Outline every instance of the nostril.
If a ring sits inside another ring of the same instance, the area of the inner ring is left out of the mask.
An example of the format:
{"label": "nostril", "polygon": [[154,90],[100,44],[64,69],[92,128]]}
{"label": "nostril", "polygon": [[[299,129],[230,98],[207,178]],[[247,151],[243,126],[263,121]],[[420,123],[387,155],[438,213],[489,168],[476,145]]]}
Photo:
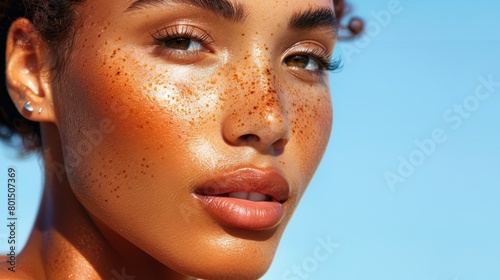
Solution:
{"label": "nostril", "polygon": [[282,139],[277,140],[273,145],[275,149],[280,150],[278,149],[283,149],[287,144],[288,143],[288,139],[286,139],[282,138]]}
{"label": "nostril", "polygon": [[240,135],[240,139],[245,140],[245,142],[254,141],[258,142],[259,140],[260,142],[260,137],[256,136],[258,135],[250,134],[246,134],[241,136]]}

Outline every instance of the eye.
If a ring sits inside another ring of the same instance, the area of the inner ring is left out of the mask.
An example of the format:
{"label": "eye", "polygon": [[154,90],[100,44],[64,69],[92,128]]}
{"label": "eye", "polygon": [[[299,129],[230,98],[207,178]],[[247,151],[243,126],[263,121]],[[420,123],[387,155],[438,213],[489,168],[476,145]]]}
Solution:
{"label": "eye", "polygon": [[339,68],[340,64],[340,59],[334,59],[332,62],[332,57],[331,50],[323,45],[314,41],[301,41],[290,47],[285,53],[282,63],[284,66],[295,70],[304,71],[309,74],[320,74],[326,71],[333,71]]}
{"label": "eye", "polygon": [[284,59],[284,63],[286,66],[300,68],[308,70],[315,71],[320,69],[318,62],[307,55],[291,55],[293,56],[289,56]]}
{"label": "eye", "polygon": [[163,45],[168,48],[176,50],[189,51],[199,51],[203,50],[203,47],[200,42],[197,41],[193,39],[184,37],[179,37],[177,38],[168,39],[164,41],[163,40]]}
{"label": "eye", "polygon": [[152,32],[151,35],[158,47],[159,45],[164,53],[179,56],[179,55],[186,56],[196,56],[204,52],[208,52],[210,51],[208,47],[213,42],[207,32],[206,32],[199,28],[188,25],[175,25],[173,26],[169,26],[165,28],[156,30],[153,34]]}

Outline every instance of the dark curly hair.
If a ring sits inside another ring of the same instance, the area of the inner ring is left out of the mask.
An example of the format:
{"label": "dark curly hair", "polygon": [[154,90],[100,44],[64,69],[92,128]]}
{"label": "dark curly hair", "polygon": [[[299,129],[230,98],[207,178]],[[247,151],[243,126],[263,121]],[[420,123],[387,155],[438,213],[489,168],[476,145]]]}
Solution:
{"label": "dark curly hair", "polygon": [[[8,29],[13,21],[20,17],[29,19],[50,48],[56,55],[57,61],[54,61],[54,68],[62,66],[68,52],[71,48],[70,44],[71,40],[70,36],[72,28],[75,28],[75,22],[76,16],[74,10],[74,6],[85,0],[0,0],[0,65],[5,65],[6,40]],[[6,90],[5,77],[0,80],[0,139],[8,143],[12,144],[15,136],[19,136],[22,141],[22,146],[25,152],[38,150],[41,146],[41,136],[39,123],[33,122],[23,118],[14,105]],[[339,38],[348,38],[353,37],[361,33],[363,29],[363,23],[360,19],[353,17],[346,24],[342,24],[345,17],[350,11],[350,7],[346,4],[344,0],[334,0],[335,12],[340,23],[342,31],[347,31]]]}
{"label": "dark curly hair", "polygon": [[[57,67],[62,64],[68,49],[69,34],[74,25],[75,14],[73,9],[74,5],[84,1],[82,0],[0,0],[0,66],[5,67],[5,57],[7,34],[10,26],[17,18],[24,17],[31,21],[39,33],[45,40],[53,52],[57,54],[54,57],[58,58],[53,67]],[[23,118],[17,110],[6,89],[5,77],[0,79],[0,139],[8,143],[12,144],[15,136],[19,136],[22,141],[22,146],[25,152],[37,150],[41,147],[41,139],[39,123],[33,122]]]}

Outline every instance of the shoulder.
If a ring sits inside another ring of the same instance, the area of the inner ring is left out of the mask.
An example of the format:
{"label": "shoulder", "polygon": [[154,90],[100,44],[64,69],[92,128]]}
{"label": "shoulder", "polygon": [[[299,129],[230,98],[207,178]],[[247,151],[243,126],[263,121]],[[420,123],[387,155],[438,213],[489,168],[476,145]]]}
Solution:
{"label": "shoulder", "polygon": [[15,247],[9,247],[10,251],[3,255],[0,255],[0,279],[12,280],[23,279],[27,279],[42,280],[46,279],[45,274],[40,257],[40,252],[37,245],[37,233],[34,231],[22,252],[17,252]]}
{"label": "shoulder", "polygon": [[34,280],[40,280],[45,279],[43,271],[38,271],[34,268],[29,267],[33,265],[22,265],[19,263],[24,263],[24,260],[20,257],[13,261],[3,257],[0,264],[0,279],[11,280],[9,279],[16,280],[29,280],[33,279]]}

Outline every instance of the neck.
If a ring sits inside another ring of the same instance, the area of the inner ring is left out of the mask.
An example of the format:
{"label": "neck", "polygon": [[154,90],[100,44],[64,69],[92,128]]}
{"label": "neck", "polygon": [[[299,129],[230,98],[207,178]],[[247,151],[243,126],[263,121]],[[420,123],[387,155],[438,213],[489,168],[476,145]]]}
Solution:
{"label": "neck", "polygon": [[38,248],[40,259],[39,263],[43,268],[48,279],[61,279],[66,278],[70,275],[84,275],[89,279],[132,279],[132,275],[139,279],[163,279],[186,280],[191,278],[178,274],[154,259],[116,233],[96,218],[89,214],[73,193],[64,167],[64,162],[58,130],[53,124],[42,124],[42,137],[45,174],[45,187],[41,207],[32,239],[28,245],[26,251],[30,251],[34,248]]}

